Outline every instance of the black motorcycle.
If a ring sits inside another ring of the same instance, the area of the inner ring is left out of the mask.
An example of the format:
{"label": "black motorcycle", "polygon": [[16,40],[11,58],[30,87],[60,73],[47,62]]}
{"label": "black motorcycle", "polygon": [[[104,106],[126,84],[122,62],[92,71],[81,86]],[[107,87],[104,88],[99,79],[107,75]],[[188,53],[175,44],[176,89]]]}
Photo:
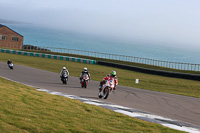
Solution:
{"label": "black motorcycle", "polygon": [[68,75],[66,74],[64,74],[61,79],[61,81],[64,83],[62,84],[67,84],[68,80]]}

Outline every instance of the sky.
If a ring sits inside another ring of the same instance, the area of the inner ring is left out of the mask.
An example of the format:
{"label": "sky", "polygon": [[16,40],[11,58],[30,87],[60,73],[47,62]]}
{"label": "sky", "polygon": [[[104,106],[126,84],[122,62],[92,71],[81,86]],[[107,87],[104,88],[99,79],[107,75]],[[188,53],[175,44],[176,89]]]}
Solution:
{"label": "sky", "polygon": [[63,29],[71,31],[96,35],[100,35],[112,37],[123,41],[124,40],[132,42],[147,42],[150,44],[167,45],[175,47],[179,47],[196,49],[200,49],[200,0],[16,0],[0,0],[0,19],[5,19],[10,20],[30,23],[42,25],[54,28]]}

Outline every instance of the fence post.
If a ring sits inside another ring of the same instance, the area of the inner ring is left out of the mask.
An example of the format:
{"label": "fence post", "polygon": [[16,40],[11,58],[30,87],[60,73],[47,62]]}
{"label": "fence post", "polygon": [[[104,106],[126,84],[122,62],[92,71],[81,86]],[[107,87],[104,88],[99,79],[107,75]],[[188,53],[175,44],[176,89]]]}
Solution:
{"label": "fence post", "polygon": [[177,69],[179,70],[179,63],[177,63],[178,67]]}
{"label": "fence post", "polygon": [[173,62],[175,65],[175,70],[176,68],[176,64],[177,63]]}
{"label": "fence post", "polygon": [[184,65],[184,70],[186,70],[186,62]]}
{"label": "fence post", "polygon": [[180,68],[180,63],[178,63],[178,70],[180,70],[180,69],[179,66]]}

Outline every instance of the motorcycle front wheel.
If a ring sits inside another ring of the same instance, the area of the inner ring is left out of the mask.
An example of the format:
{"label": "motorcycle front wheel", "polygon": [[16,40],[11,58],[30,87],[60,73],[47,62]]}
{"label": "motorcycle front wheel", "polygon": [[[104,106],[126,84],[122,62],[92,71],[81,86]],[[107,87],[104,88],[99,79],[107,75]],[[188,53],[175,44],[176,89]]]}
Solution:
{"label": "motorcycle front wheel", "polygon": [[66,79],[64,77],[63,82],[63,84],[66,84]]}
{"label": "motorcycle front wheel", "polygon": [[85,80],[84,82],[84,86],[86,89],[87,85],[87,82]]}
{"label": "motorcycle front wheel", "polygon": [[99,89],[98,97],[101,98],[102,98],[101,91]]}
{"label": "motorcycle front wheel", "polygon": [[107,98],[109,95],[109,87],[107,87],[103,90],[104,98],[104,99],[108,99]]}

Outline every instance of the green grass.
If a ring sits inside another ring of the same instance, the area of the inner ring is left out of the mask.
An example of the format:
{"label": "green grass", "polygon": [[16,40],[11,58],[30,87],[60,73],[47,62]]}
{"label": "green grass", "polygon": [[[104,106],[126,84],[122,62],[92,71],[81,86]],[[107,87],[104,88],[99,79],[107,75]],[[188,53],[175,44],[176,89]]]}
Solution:
{"label": "green grass", "polygon": [[0,106],[1,104],[0,113],[0,132],[5,133],[29,133],[52,132],[57,132],[62,133],[66,132],[77,133],[96,133],[100,132],[119,133],[167,133],[165,132],[175,133],[182,132],[168,128],[161,125],[144,121],[134,118],[103,108],[96,106],[83,103],[77,100],[73,100],[65,97],[48,94],[45,92],[41,92],[37,91],[33,88],[13,82],[0,78]]}
{"label": "green grass", "polygon": [[[92,80],[101,81],[103,78],[105,76],[113,70],[116,70],[119,81],[119,85],[127,86],[132,87],[162,92],[175,94],[193,97],[200,97],[200,82],[198,81],[189,80],[183,79],[173,78],[161,76],[146,74],[127,70],[114,68],[105,66],[87,64],[75,62],[59,60],[43,58],[33,57],[18,55],[8,54],[4,53],[0,53],[0,61],[5,62],[9,59],[11,59],[12,60],[14,64],[19,64],[28,66],[45,70],[59,73],[63,66],[66,66],[70,73],[70,75],[78,77],[80,76],[80,74],[84,67],[87,67],[91,75]],[[135,79],[140,79],[140,80],[139,84],[135,84]]]}

